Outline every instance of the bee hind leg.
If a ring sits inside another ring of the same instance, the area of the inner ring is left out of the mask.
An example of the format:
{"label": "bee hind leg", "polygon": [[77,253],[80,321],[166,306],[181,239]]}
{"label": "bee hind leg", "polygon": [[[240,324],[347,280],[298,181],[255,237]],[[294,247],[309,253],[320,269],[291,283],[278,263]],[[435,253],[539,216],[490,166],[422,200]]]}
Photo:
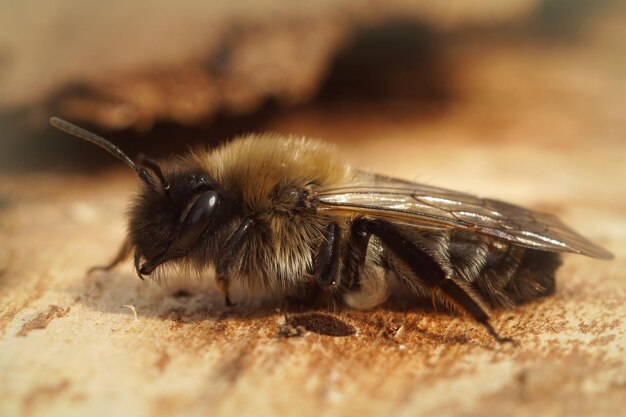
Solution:
{"label": "bee hind leg", "polygon": [[231,271],[232,266],[239,260],[243,247],[247,239],[254,228],[255,220],[251,218],[246,218],[235,230],[228,238],[220,253],[216,268],[216,285],[218,289],[224,296],[226,306],[234,306],[229,296],[228,287],[228,277]]}
{"label": "bee hind leg", "polygon": [[447,277],[441,266],[428,254],[419,248],[393,224],[385,220],[360,218],[355,220],[353,228],[359,235],[369,239],[372,235],[377,237],[386,248],[407,265],[415,277],[419,277],[420,281],[441,297],[446,303],[459,312],[467,315],[483,326],[492,337],[499,343],[512,342],[511,339],[499,336],[489,321],[488,311],[478,295],[465,285]]}

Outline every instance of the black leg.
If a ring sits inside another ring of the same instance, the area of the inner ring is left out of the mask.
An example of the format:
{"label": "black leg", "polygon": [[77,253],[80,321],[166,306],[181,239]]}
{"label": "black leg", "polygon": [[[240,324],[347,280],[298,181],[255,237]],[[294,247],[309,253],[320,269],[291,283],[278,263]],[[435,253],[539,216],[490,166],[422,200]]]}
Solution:
{"label": "black leg", "polygon": [[142,255],[141,254],[138,250],[136,250],[134,256],[134,266],[136,273],[143,282],[144,278],[140,271],[141,269],[141,259]]}
{"label": "black leg", "polygon": [[335,223],[330,223],[327,228],[324,235],[324,241],[321,246],[319,251],[317,271],[317,283],[321,289],[326,289],[337,284],[337,279],[339,271],[340,249],[340,231],[339,226]]}
{"label": "black leg", "polygon": [[222,249],[216,268],[216,283],[219,290],[224,294],[226,305],[229,306],[235,305],[230,300],[227,287],[228,283],[228,276],[232,267],[238,259],[246,239],[253,229],[255,222],[253,218],[247,218],[240,224],[234,232],[230,235]]}
{"label": "black leg", "polygon": [[124,241],[117,254],[107,265],[93,267],[88,270],[88,274],[98,271],[103,271],[108,272],[120,263],[129,257],[132,247],[130,239],[126,238]]}
{"label": "black leg", "polygon": [[224,276],[217,274],[216,277],[216,285],[219,291],[223,294],[226,307],[230,307],[235,306],[235,305],[231,300],[229,295],[228,284],[228,279]]}
{"label": "black leg", "polygon": [[359,230],[365,235],[374,235],[378,237],[387,249],[391,251],[405,263],[422,282],[440,295],[462,313],[467,314],[486,328],[490,335],[494,337],[498,342],[510,342],[510,339],[500,337],[489,322],[489,317],[486,310],[470,291],[451,279],[447,278],[445,273],[439,264],[433,260],[431,256],[415,246],[397,227],[388,221],[377,219],[372,220],[360,218],[355,220],[354,229]]}
{"label": "black leg", "polygon": [[365,224],[361,219],[357,219],[351,223],[350,235],[347,244],[347,249],[344,256],[343,274],[346,280],[344,287],[349,290],[358,290],[360,287],[360,271],[365,262],[366,258],[367,250],[371,234],[365,230]]}
{"label": "black leg", "polygon": [[460,307],[461,311],[467,314],[483,326],[484,326],[488,333],[499,343],[509,342],[513,342],[511,338],[502,337],[497,333],[489,321],[489,317],[487,313],[467,290],[455,282],[447,278],[442,284],[437,287],[453,304]]}

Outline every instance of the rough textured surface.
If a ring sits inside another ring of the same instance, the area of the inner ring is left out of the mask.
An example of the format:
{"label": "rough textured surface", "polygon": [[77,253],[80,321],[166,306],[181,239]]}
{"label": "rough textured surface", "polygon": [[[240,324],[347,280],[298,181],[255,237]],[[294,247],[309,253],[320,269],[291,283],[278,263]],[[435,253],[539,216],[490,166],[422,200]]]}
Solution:
{"label": "rough textured surface", "polygon": [[85,120],[113,129],[131,127],[147,130],[157,121],[169,121],[189,125],[208,119],[219,113],[248,114],[270,99],[286,105],[307,101],[318,91],[333,58],[345,43],[361,29],[399,19],[426,25],[431,28],[444,31],[470,26],[492,26],[523,19],[536,9],[538,0],[512,0],[505,2],[473,1],[438,2],[399,0],[386,1],[384,6],[356,0],[315,1],[296,5],[287,0],[220,2],[188,0],[175,4],[164,0],[102,3],[95,1],[60,0],[53,4],[34,0],[0,4],[0,106],[2,110],[28,108],[34,120],[51,109],[67,117]]}
{"label": "rough textured surface", "polygon": [[111,273],[86,275],[87,268],[110,259],[122,239],[125,203],[137,183],[123,167],[88,175],[42,172],[25,175],[2,173],[0,186],[0,415],[53,416],[84,415],[213,415],[444,416],[618,416],[626,406],[626,200],[623,187],[626,182],[626,63],[619,51],[624,39],[624,25],[610,25],[614,11],[598,19],[574,42],[550,47],[527,42],[503,42],[486,49],[468,43],[459,53],[468,57],[462,76],[463,93],[442,112],[425,117],[421,108],[407,103],[342,111],[303,110],[272,119],[266,127],[273,131],[305,133],[337,142],[349,161],[363,168],[496,197],[553,212],[617,255],[613,261],[605,262],[569,255],[558,274],[556,295],[510,311],[496,311],[495,327],[520,344],[499,346],[474,324],[424,306],[389,305],[370,312],[235,307],[228,310],[210,283],[180,284],[166,289],[137,279],[128,264]]}

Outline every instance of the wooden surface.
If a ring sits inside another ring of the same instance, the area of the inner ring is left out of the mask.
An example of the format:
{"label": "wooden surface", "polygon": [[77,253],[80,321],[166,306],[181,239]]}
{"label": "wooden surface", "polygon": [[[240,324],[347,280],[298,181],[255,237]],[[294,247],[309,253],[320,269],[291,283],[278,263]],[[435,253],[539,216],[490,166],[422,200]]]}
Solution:
{"label": "wooden surface", "polygon": [[479,327],[460,318],[420,306],[406,307],[393,304],[367,312],[344,310],[283,310],[248,307],[225,308],[211,283],[181,283],[166,288],[136,279],[128,263],[112,273],[85,274],[88,267],[105,262],[115,253],[124,233],[124,209],[137,183],[124,166],[95,174],[64,174],[59,172],[3,173],[0,186],[0,416],[200,415],[397,416],[619,416],[626,407],[626,192],[626,64],[622,55],[615,53],[624,38],[623,25],[604,25],[610,14],[586,30],[580,40],[553,48],[526,42],[460,51],[475,58],[462,71],[462,94],[440,114],[424,117],[422,110],[406,103],[388,107],[338,111],[302,110],[273,119],[268,129],[313,135],[337,142],[349,162],[364,168],[502,199],[553,212],[617,256],[612,262],[568,255],[557,276],[557,294],[513,310],[496,311],[495,325],[503,335],[515,338],[520,344],[498,346]]}

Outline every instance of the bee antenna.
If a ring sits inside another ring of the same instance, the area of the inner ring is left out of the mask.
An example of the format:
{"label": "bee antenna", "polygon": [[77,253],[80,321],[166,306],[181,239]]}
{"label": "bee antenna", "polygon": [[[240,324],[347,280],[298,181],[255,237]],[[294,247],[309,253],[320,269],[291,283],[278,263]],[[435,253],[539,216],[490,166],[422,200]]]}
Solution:
{"label": "bee antenna", "polygon": [[150,169],[157,177],[161,183],[163,190],[167,192],[169,190],[170,186],[165,177],[161,168],[157,162],[147,157],[143,154],[139,154],[136,159],[138,163],[146,168]]}
{"label": "bee antenna", "polygon": [[73,136],[83,139],[100,147],[128,165],[135,171],[142,180],[152,187],[155,187],[152,179],[146,170],[136,164],[118,147],[104,138],[57,117],[51,117],[49,121],[52,126]]}

